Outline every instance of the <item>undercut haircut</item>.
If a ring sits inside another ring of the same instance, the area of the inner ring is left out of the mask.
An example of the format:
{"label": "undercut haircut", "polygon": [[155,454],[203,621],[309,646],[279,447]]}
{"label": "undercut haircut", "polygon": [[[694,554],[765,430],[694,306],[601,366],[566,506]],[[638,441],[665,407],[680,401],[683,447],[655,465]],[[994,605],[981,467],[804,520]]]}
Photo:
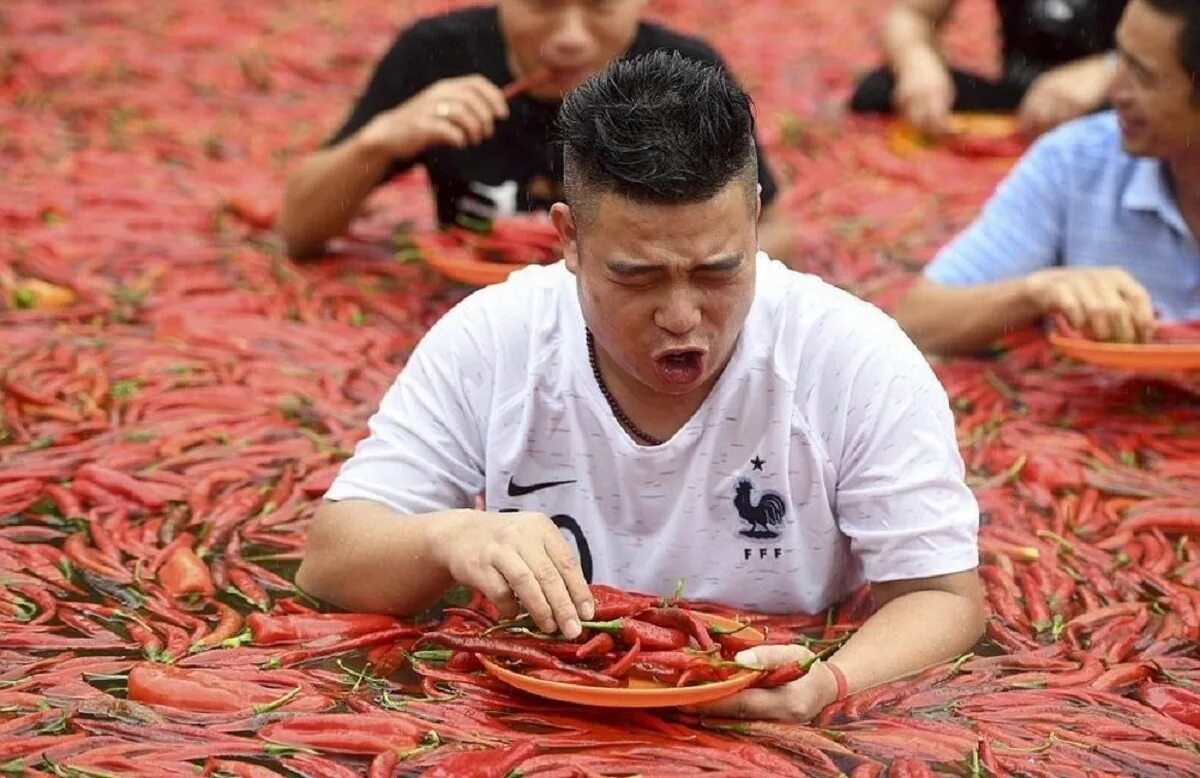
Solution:
{"label": "undercut haircut", "polygon": [[593,213],[600,194],[615,194],[641,204],[678,205],[707,201],[736,179],[745,181],[751,204],[755,198],[758,169],[751,98],[723,67],[689,59],[674,51],[659,50],[633,59],[620,59],[567,94],[558,112],[558,132],[563,148],[565,198],[578,222]]}

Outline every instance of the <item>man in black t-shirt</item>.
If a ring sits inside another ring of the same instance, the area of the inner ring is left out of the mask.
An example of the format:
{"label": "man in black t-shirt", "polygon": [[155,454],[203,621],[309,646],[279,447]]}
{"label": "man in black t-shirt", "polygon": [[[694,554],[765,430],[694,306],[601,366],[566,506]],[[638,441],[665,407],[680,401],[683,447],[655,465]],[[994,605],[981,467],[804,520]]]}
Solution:
{"label": "man in black t-shirt", "polygon": [[[278,227],[293,257],[317,254],[328,239],[343,233],[373,188],[417,164],[425,166],[433,186],[439,223],[455,224],[462,215],[478,218],[504,217],[520,211],[543,210],[561,199],[562,161],[554,139],[554,119],[561,96],[618,57],[633,57],[657,49],[671,49],[696,60],[721,64],[718,53],[701,41],[639,19],[645,0],[498,0],[492,5],[465,9],[419,21],[401,33],[377,67],[373,77],[341,128],[290,176]],[[778,190],[760,147],[759,162],[762,208],[760,248],[782,260],[787,255],[791,232],[776,208],[769,208]],[[505,86],[538,73],[549,73],[547,80],[508,100],[502,91]]]}
{"label": "man in black t-shirt", "polygon": [[1003,74],[999,82],[947,66],[936,46],[936,32],[952,11],[957,0],[897,0],[882,24],[882,41],[889,67],[871,73],[861,82],[851,102],[851,110],[862,113],[889,112],[894,109],[921,130],[937,135],[947,131],[950,112],[1017,112],[1023,132],[1033,137],[1059,124],[1098,109],[1105,103],[1113,72],[1114,32],[1127,0],[995,0],[1002,38]]}

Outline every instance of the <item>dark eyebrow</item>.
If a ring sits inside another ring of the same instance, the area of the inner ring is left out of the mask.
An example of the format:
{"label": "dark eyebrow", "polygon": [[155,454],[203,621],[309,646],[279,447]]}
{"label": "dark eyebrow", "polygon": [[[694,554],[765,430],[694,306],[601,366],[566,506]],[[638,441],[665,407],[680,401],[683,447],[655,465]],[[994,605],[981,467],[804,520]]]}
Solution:
{"label": "dark eyebrow", "polygon": [[[618,277],[625,278],[636,278],[643,277],[660,272],[664,269],[664,265],[657,263],[651,263],[620,259],[613,259],[606,263],[609,272]],[[691,272],[730,272],[740,267],[743,261],[744,254],[740,252],[732,255],[727,255],[703,262],[695,266]]]}
{"label": "dark eyebrow", "polygon": [[740,267],[743,261],[744,257],[743,253],[739,253],[728,255],[704,262],[696,266],[695,271],[704,272],[729,272],[735,270]]}
{"label": "dark eyebrow", "polygon": [[1153,76],[1153,72],[1146,64],[1131,53],[1118,42],[1117,47],[1120,56],[1124,59],[1136,70],[1143,76]]}
{"label": "dark eyebrow", "polygon": [[607,268],[615,276],[626,278],[634,278],[649,275],[662,270],[662,265],[658,264],[639,262],[628,260],[614,259],[607,262]]}

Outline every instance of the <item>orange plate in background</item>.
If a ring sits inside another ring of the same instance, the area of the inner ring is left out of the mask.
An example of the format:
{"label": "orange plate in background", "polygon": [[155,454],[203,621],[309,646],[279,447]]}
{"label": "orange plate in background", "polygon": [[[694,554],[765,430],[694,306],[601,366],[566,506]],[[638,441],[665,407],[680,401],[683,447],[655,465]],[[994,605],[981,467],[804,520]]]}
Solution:
{"label": "orange plate in background", "polygon": [[504,282],[512,272],[527,265],[486,261],[457,256],[435,250],[422,252],[423,260],[427,265],[446,278],[470,285],[483,286]]}
{"label": "orange plate in background", "polygon": [[950,116],[949,125],[952,132],[959,135],[966,135],[981,138],[999,138],[1011,136],[1017,134],[1017,123],[1014,116],[1008,114],[986,113],[955,113]]}
{"label": "orange plate in background", "polygon": [[1056,348],[1066,355],[1085,362],[1104,367],[1132,370],[1200,370],[1200,344],[1120,344],[1094,341],[1084,338],[1074,338],[1051,332],[1048,339]]}
{"label": "orange plate in background", "polygon": [[[729,696],[747,687],[761,674],[757,671],[743,670],[724,681],[685,687],[666,686],[649,679],[632,679],[629,687],[609,688],[547,681],[527,676],[505,668],[487,657],[479,657],[488,672],[502,681],[516,688],[544,698],[590,706],[636,708],[667,707],[707,703]],[[706,614],[697,614],[700,618],[717,627],[730,629],[741,625],[736,621]],[[762,640],[764,636],[758,630],[748,627],[739,634],[752,640]]]}
{"label": "orange plate in background", "polygon": [[955,113],[950,116],[948,122],[951,134],[945,138],[930,138],[901,118],[894,121],[889,131],[890,150],[901,156],[909,156],[922,149],[940,146],[956,151],[966,152],[973,156],[1018,156],[1026,144],[1020,139],[1015,117],[1005,114],[983,113]]}

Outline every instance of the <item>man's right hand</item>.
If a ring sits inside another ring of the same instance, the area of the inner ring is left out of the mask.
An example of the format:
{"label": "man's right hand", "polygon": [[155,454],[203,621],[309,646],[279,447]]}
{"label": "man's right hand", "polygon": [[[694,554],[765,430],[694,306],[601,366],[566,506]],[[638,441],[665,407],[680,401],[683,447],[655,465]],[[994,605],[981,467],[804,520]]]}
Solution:
{"label": "man's right hand", "polygon": [[413,159],[430,147],[443,146],[462,148],[479,144],[493,134],[496,120],[509,117],[508,106],[500,88],[481,75],[469,75],[435,82],[402,104],[377,116],[362,129],[359,137],[363,146],[396,159]]}
{"label": "man's right hand", "polygon": [[1027,287],[1030,297],[1043,314],[1062,313],[1077,328],[1102,341],[1145,342],[1154,336],[1155,314],[1150,296],[1143,286],[1126,271],[1116,267],[1098,268],[1050,268],[1036,272],[1027,277]]}
{"label": "man's right hand", "polygon": [[950,132],[949,120],[956,94],[950,72],[934,50],[921,46],[895,65],[896,83],[893,96],[893,102],[898,112],[917,129],[934,137],[946,135]]}
{"label": "man's right hand", "polygon": [[548,516],[538,513],[484,513],[472,511],[447,523],[437,540],[435,555],[456,582],[478,590],[492,601],[506,618],[512,618],[521,608],[526,611],[542,631],[549,633],[559,630],[571,640],[581,633],[580,621],[592,618],[594,610],[593,599],[579,563],[566,540]]}

